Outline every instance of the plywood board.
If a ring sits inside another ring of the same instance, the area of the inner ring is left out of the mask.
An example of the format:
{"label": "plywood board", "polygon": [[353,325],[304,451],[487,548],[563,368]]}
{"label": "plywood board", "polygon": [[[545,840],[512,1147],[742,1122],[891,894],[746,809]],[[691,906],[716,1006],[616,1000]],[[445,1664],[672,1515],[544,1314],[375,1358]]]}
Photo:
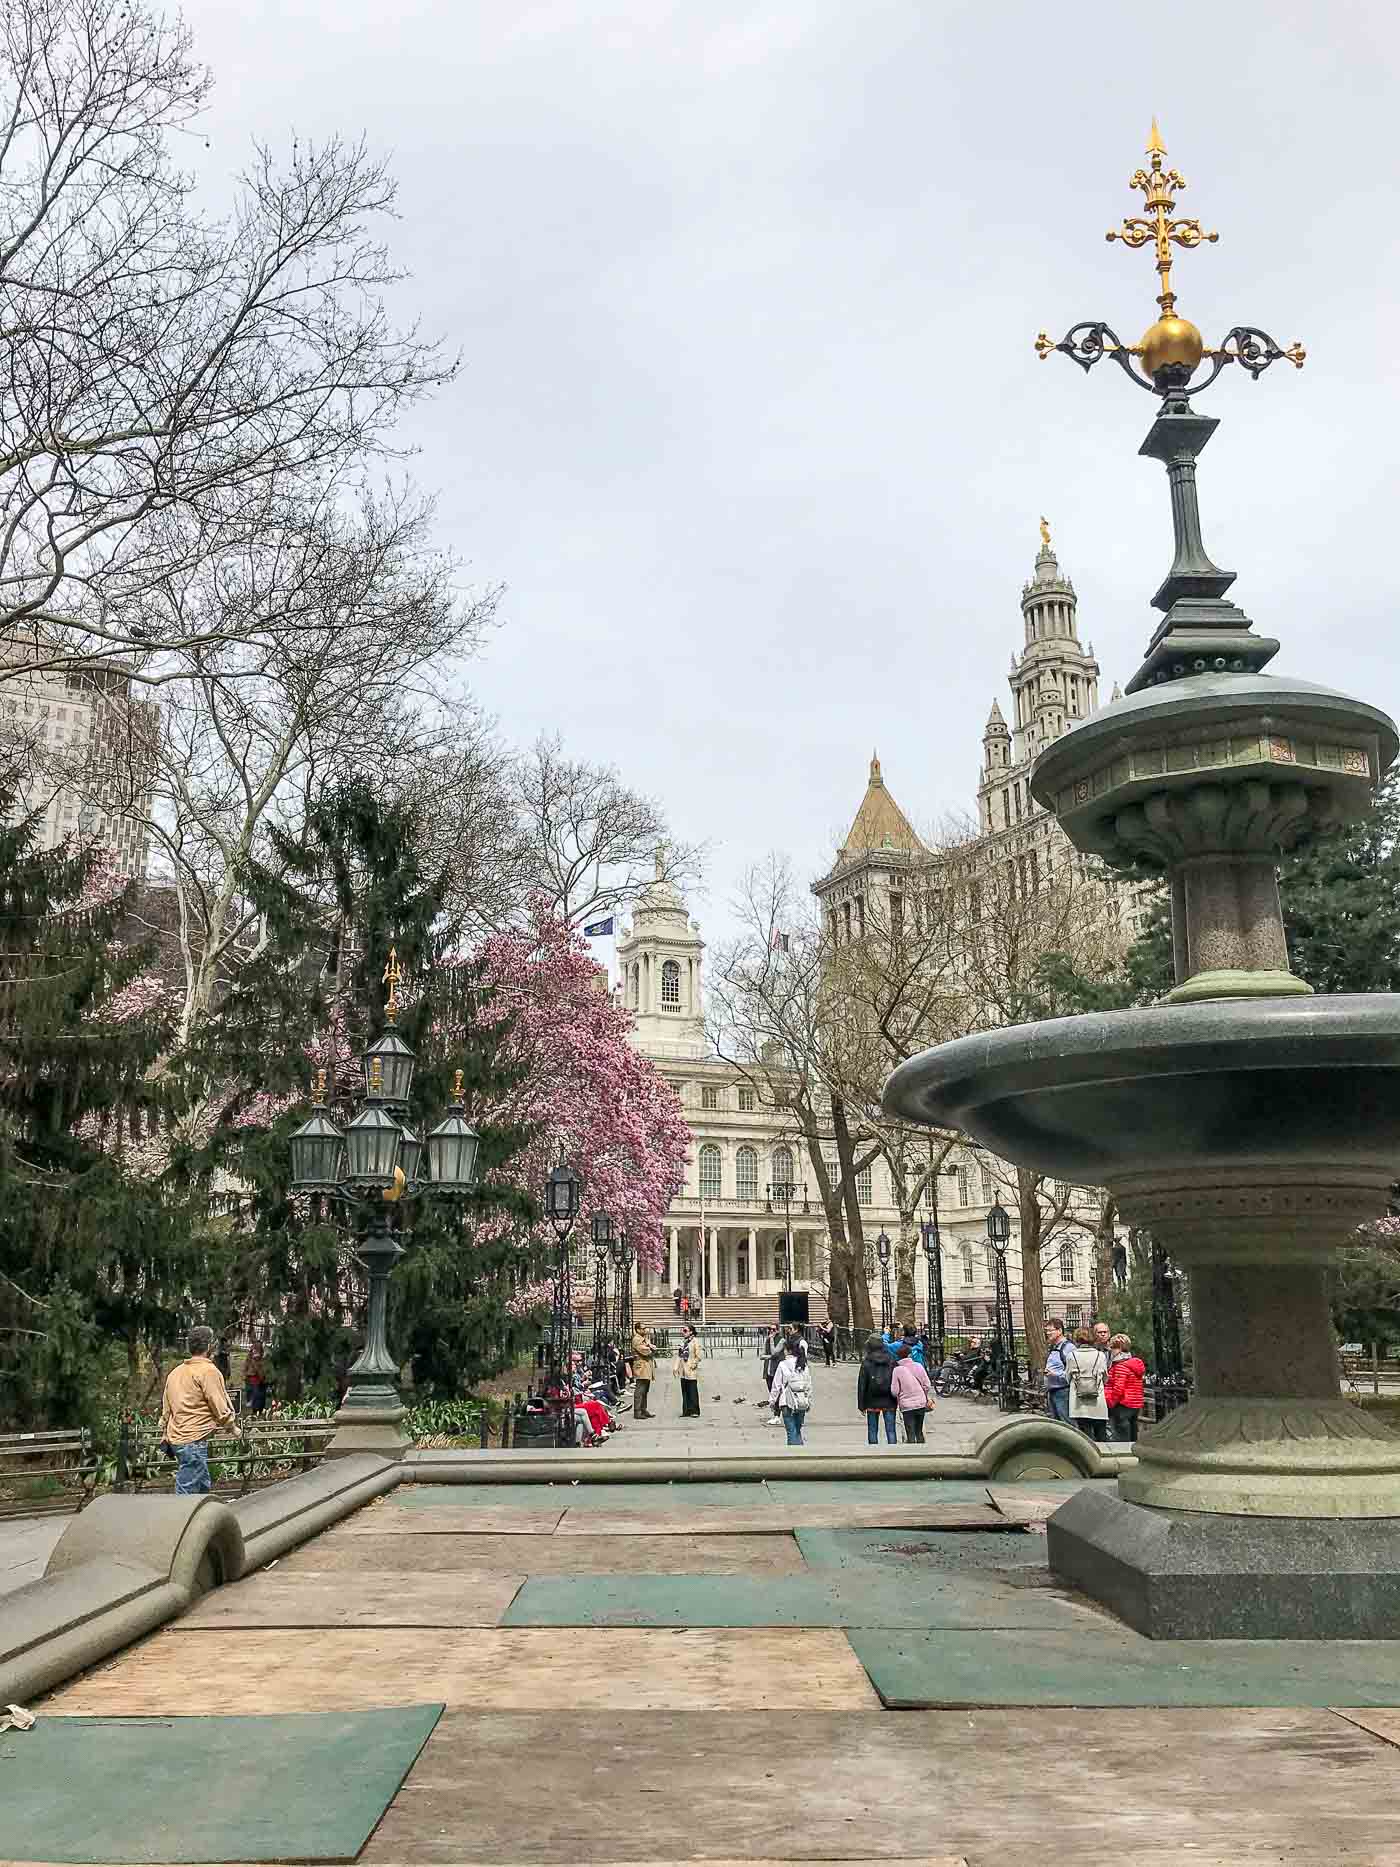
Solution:
{"label": "plywood board", "polygon": [[549,1867],[599,1861],[758,1861],[907,1861],[914,1850],[942,1850],[984,1867],[1046,1859],[1094,1867],[1147,1858],[1223,1864],[1381,1862],[1400,1840],[1395,1758],[1385,1744],[1323,1711],[1142,1711],[1131,1717],[1131,1741],[1113,1745],[1075,1742],[1064,1711],[914,1713],[897,1717],[802,1711],[800,1737],[790,1742],[762,1711],[620,1712],[596,1745],[560,1745],[557,1713],[484,1715],[449,1710],[364,1853],[359,1867],[517,1862]]}
{"label": "plywood board", "polygon": [[723,1481],[591,1482],[582,1479],[538,1484],[429,1484],[400,1486],[394,1493],[391,1508],[434,1513],[478,1513],[484,1509],[538,1510],[597,1509],[607,1514],[658,1508],[691,1511],[719,1507],[765,1507],[770,1501],[762,1481]]}
{"label": "plywood board", "polygon": [[521,1536],[547,1536],[553,1533],[563,1513],[563,1503],[557,1509],[515,1508],[508,1503],[498,1501],[451,1517],[443,1514],[440,1518],[420,1510],[407,1510],[390,1503],[379,1509],[363,1511],[339,1524],[337,1534],[347,1536],[408,1534],[412,1535],[435,1534],[488,1533]]}
{"label": "plywood board", "polygon": [[870,1567],[856,1574],[837,1570],[769,1579],[744,1576],[584,1576],[532,1578],[518,1593],[505,1617],[505,1625],[572,1627],[820,1627],[910,1629],[1058,1628],[1081,1638],[1098,1630],[1098,1613],[1062,1591],[1030,1587],[984,1572],[885,1571]]}
{"label": "plywood board", "polygon": [[[1046,1537],[1006,1528],[995,1532],[867,1529],[837,1530],[801,1528],[793,1534],[806,1564],[813,1569],[980,1570],[1042,1571],[1049,1580]],[[551,1548],[561,1540],[550,1539]]]}
{"label": "plywood board", "polygon": [[967,1707],[1329,1707],[1346,1697],[1355,1705],[1391,1706],[1400,1703],[1400,1641],[1149,1641],[1098,1615],[1090,1635],[1055,1630],[890,1632],[855,1630],[848,1636],[885,1704],[890,1708]]}
{"label": "plywood board", "polygon": [[523,1538],[498,1535],[343,1537],[331,1530],[280,1559],[276,1573],[311,1571],[330,1573],[365,1570],[454,1573],[463,1569],[514,1574],[643,1573],[789,1574],[801,1572],[805,1564],[790,1534],[672,1537],[584,1535]]}
{"label": "plywood board", "polygon": [[1043,1523],[1070,1497],[1086,1487],[1101,1486],[1116,1490],[1117,1478],[1105,1480],[1046,1480],[1020,1485],[988,1485],[986,1494],[998,1511],[1012,1523]]}
{"label": "plywood board", "polygon": [[896,1527],[961,1528],[991,1531],[1006,1528],[1006,1520],[989,1504],[901,1505],[877,1503],[834,1506],[775,1505],[767,1509],[710,1508],[690,1515],[655,1512],[607,1514],[599,1510],[567,1511],[558,1528],[558,1534],[659,1535],[690,1535],[702,1528],[708,1534],[779,1532],[806,1527]]}
{"label": "plywood board", "polygon": [[169,1715],[207,1710],[212,1679],[222,1713],[255,1712],[273,1703],[285,1711],[356,1709],[441,1699],[449,1705],[498,1711],[551,1710],[557,1721],[560,1705],[586,1705],[598,1712],[628,1709],[776,1707],[790,1704],[793,1678],[801,1678],[803,1709],[878,1708],[878,1700],[844,1636],[837,1632],[499,1629],[461,1631],[409,1629],[320,1630],[291,1644],[279,1631],[190,1629],[177,1623],[53,1696],[47,1708],[66,1713]]}
{"label": "plywood board", "polygon": [[481,1574],[464,1567],[455,1573],[378,1572],[362,1569],[352,1573],[285,1572],[279,1567],[207,1594],[182,1620],[181,1627],[299,1628],[360,1626],[495,1627],[526,1578],[523,1572]]}
{"label": "plywood board", "polygon": [[1384,1708],[1378,1707],[1362,1708],[1350,1707],[1334,1707],[1336,1714],[1390,1744],[1400,1747],[1400,1707]]}

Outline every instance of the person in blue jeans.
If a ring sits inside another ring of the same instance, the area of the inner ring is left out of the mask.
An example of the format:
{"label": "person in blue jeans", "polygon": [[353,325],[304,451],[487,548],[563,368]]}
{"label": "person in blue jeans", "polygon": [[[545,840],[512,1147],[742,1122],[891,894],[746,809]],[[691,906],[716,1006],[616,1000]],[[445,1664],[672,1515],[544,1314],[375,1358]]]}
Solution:
{"label": "person in blue jeans", "polygon": [[1048,1413],[1053,1418],[1069,1425],[1070,1418],[1070,1377],[1066,1362],[1072,1359],[1073,1345],[1066,1334],[1063,1320],[1053,1316],[1045,1324],[1047,1351],[1044,1375]]}
{"label": "person in blue jeans", "polygon": [[803,1428],[812,1400],[812,1381],[805,1342],[797,1335],[791,1335],[785,1344],[784,1357],[774,1375],[770,1396],[773,1406],[781,1412],[788,1445],[804,1445]]}
{"label": "person in blue jeans", "polygon": [[886,1443],[895,1444],[897,1436],[897,1405],[892,1391],[894,1360],[881,1336],[873,1333],[868,1339],[858,1373],[857,1390],[857,1408],[866,1414],[868,1442],[871,1447],[879,1443],[880,1420],[883,1416]]}

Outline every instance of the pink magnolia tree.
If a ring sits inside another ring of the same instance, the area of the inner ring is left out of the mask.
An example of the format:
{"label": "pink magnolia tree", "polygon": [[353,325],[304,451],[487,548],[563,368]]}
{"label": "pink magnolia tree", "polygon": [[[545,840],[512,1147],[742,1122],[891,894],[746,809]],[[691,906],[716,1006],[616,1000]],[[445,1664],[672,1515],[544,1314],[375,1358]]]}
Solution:
{"label": "pink magnolia tree", "polygon": [[[606,978],[579,937],[539,900],[533,903],[527,926],[492,936],[474,957],[492,994],[491,1015],[510,1018],[505,1059],[519,1067],[519,1080],[498,1098],[482,1098],[468,1111],[474,1121],[526,1125],[535,1137],[492,1176],[540,1200],[547,1177],[561,1156],[583,1176],[583,1197],[576,1235],[586,1237],[593,1214],[606,1211],[627,1235],[643,1263],[661,1265],[664,1217],[682,1184],[690,1134],[675,1093],[630,1042],[631,1016],[609,997]],[[542,1242],[543,1222],[533,1242]]]}

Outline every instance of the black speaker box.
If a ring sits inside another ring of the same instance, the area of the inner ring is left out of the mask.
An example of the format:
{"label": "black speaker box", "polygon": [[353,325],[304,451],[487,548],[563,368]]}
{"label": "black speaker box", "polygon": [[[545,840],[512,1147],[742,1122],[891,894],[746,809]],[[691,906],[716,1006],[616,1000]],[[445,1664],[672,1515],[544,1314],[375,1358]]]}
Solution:
{"label": "black speaker box", "polygon": [[809,1293],[804,1291],[791,1291],[779,1293],[779,1314],[778,1319],[780,1324],[795,1323],[805,1326],[809,1323]]}

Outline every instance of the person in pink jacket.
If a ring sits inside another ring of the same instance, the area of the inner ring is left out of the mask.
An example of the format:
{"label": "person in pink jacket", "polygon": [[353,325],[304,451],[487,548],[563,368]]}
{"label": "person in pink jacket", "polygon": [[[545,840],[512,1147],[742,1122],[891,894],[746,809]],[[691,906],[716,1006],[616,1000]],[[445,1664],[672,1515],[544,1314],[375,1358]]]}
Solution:
{"label": "person in pink jacket", "polygon": [[930,1379],[924,1367],[912,1358],[911,1347],[905,1344],[900,1347],[892,1377],[891,1392],[903,1420],[906,1443],[924,1444],[924,1424],[927,1413],[933,1403]]}

